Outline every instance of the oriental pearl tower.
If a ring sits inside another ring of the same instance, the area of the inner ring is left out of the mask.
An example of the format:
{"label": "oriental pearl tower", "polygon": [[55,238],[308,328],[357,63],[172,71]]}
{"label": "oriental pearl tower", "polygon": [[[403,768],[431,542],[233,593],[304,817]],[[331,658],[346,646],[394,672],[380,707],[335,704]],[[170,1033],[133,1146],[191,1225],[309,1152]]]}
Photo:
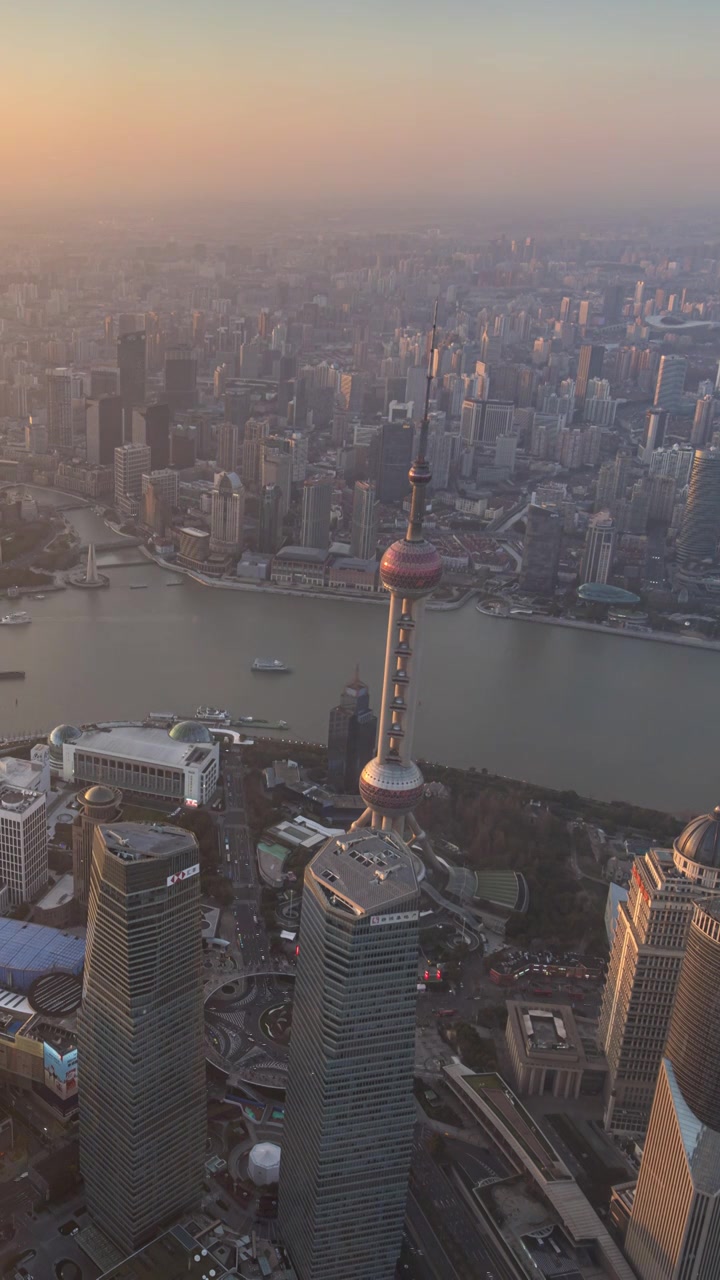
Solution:
{"label": "oriental pearl tower", "polygon": [[376,756],[363,768],[358,788],[366,808],[353,827],[367,826],[393,832],[405,839],[406,829],[422,840],[429,857],[434,856],[412,812],[423,796],[424,781],[421,771],[412,758],[414,726],[420,689],[419,666],[423,627],[425,598],[438,586],[442,575],[442,561],[437,549],[423,537],[423,529],[427,487],[432,477],[427,457],[430,394],[432,385],[437,323],[436,303],[429,356],[424,407],[417,454],[408,473],[412,492],[408,527],[404,538],[395,542],[385,551],[380,564],[381,580],[390,593],[390,602],[383,687]]}

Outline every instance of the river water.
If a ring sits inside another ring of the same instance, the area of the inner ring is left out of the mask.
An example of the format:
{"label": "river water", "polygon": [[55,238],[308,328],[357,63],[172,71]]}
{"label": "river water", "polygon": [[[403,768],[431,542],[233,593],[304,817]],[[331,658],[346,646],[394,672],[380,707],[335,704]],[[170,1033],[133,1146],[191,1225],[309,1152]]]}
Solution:
{"label": "river water", "polygon": [[[137,549],[98,554],[99,563],[109,563],[110,589],[90,593],[72,588],[18,604],[32,614],[32,626],[0,628],[0,668],[24,668],[25,682],[0,682],[0,733],[46,729],[57,723],[140,717],[152,709],[191,714],[200,702],[226,707],[233,713],[289,721],[288,737],[325,742],[328,713],[357,662],[378,709],[387,611],[378,605],[209,589],[183,577],[181,586],[166,586],[176,576],[140,559]],[[416,730],[416,754],[432,760],[495,772],[606,799],[623,799],[672,811],[699,811],[720,801],[714,726],[720,721],[720,652],[480,616],[472,604],[454,612],[429,612],[423,662],[423,689]],[[114,536],[91,510],[67,513],[85,541],[108,542]],[[281,658],[294,668],[291,675],[255,675],[249,668],[255,656]],[[52,491],[42,501],[68,501]]]}

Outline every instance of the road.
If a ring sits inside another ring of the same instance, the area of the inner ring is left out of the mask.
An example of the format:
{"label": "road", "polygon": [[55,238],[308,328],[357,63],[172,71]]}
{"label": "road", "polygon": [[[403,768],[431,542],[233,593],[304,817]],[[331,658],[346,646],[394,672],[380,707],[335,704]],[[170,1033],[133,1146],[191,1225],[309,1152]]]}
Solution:
{"label": "road", "polygon": [[252,839],[247,824],[243,792],[243,769],[239,751],[232,749],[227,754],[223,763],[225,786],[225,811],[219,829],[223,869],[232,881],[235,892],[235,900],[232,908],[235,918],[235,935],[232,949],[241,968],[247,969],[262,968],[270,958],[269,941],[259,909],[260,888]]}
{"label": "road", "polygon": [[455,1246],[455,1256],[462,1256],[465,1272],[480,1280],[504,1280],[470,1211],[465,1204],[460,1193],[430,1153],[422,1130],[418,1127],[414,1139],[408,1207],[408,1225],[411,1233],[438,1274],[438,1280],[456,1279],[458,1274],[432,1224],[440,1222],[443,1240],[451,1239]]}

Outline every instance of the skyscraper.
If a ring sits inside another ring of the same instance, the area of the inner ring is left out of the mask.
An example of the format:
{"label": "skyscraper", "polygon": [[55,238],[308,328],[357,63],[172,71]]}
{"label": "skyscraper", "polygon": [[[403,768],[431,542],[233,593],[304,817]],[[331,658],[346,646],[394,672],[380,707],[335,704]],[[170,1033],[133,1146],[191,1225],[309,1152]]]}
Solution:
{"label": "skyscraper", "polygon": [[245,424],[242,452],[242,478],[246,487],[259,485],[262,481],[262,461],[264,442],[269,433],[269,423],[267,419],[261,419],[249,418]]}
{"label": "skyscraper", "polygon": [[520,589],[534,594],[553,595],[556,585],[563,526],[563,521],[558,510],[553,507],[530,505],[528,515],[519,582]]}
{"label": "skyscraper", "polygon": [[46,793],[23,789],[0,782],[0,878],[8,887],[10,904],[14,906],[30,901],[48,884],[48,853]]}
{"label": "skyscraper", "polygon": [[216,476],[211,498],[211,549],[216,552],[237,557],[242,553],[244,520],[245,492],[237,474],[223,472]]}
{"label": "skyscraper", "polygon": [[199,850],[193,835],[176,827],[121,823],[96,827],[90,878],[89,916],[82,1007],[78,1017],[78,1051],[83,1064],[79,1090],[81,1164],[89,1213],[96,1224],[122,1249],[130,1253],[198,1199],[205,1155],[206,1115],[200,916]]}
{"label": "skyscraper", "polygon": [[356,794],[360,775],[364,767],[373,755],[377,729],[377,718],[370,708],[368,687],[359,679],[359,671],[356,667],[354,678],[344,688],[338,705],[332,708],[330,713],[328,739],[328,783],[334,790],[350,794]]}
{"label": "skyscraper", "polygon": [[392,1280],[401,1240],[413,1133],[414,1109],[412,1091],[417,973],[419,894],[412,855],[403,842],[391,831],[359,830],[328,840],[306,869],[290,1053],[279,1194],[279,1227],[301,1280]]}
{"label": "skyscraper", "polygon": [[218,469],[229,473],[238,471],[241,459],[240,429],[237,425],[230,423],[223,423],[217,427],[217,435],[216,458]]}
{"label": "skyscraper", "polygon": [[377,463],[376,488],[378,501],[382,503],[400,503],[409,493],[408,470],[412,458],[413,440],[413,431],[401,422],[384,422],[380,430]]}
{"label": "skyscraper", "polygon": [[292,480],[292,458],[288,441],[282,437],[268,436],[262,442],[262,466],[261,477],[263,486],[276,486],[281,490],[282,498],[283,517],[288,512],[291,498]]}
{"label": "skyscraper", "polygon": [[194,408],[197,401],[196,381],[197,373],[197,363],[191,346],[181,344],[168,348],[166,353],[164,374],[165,388],[164,399],[173,412],[184,412]]}
{"label": "skyscraper", "polygon": [[283,504],[282,493],[278,485],[268,485],[263,487],[260,494],[259,507],[258,551],[268,554],[274,554],[280,547],[283,536]]}
{"label": "skyscraper", "polygon": [[357,481],[354,487],[353,495],[351,541],[351,553],[353,557],[366,560],[375,557],[378,537],[378,506],[375,485],[364,481]]}
{"label": "skyscraper", "polygon": [[614,522],[606,510],[592,516],[589,522],[582,565],[582,578],[584,583],[607,583],[614,557],[616,536]]}
{"label": "skyscraper", "polygon": [[132,412],[132,444],[146,444],[151,450],[151,470],[161,470],[167,468],[170,462],[170,436],[171,412],[169,404],[165,402],[152,404]]}
{"label": "skyscraper", "polygon": [[124,420],[124,440],[129,443],[132,432],[132,411],[144,405],[146,397],[146,335],[144,331],[133,331],[122,334],[117,343],[117,356],[119,371],[119,387],[123,404]]}
{"label": "skyscraper", "polygon": [[72,376],[70,370],[66,368],[47,369],[46,378],[48,444],[51,449],[72,449],[73,439]]}
{"label": "skyscraper", "polygon": [[605,353],[604,345],[583,344],[579,350],[577,374],[575,381],[575,411],[582,411],[587,392],[588,384],[591,378],[601,378]]}
{"label": "skyscraper", "polygon": [[665,354],[661,357],[655,391],[654,403],[658,407],[674,412],[679,408],[681,404],[687,370],[687,359],[682,356]]}
{"label": "skyscraper", "polygon": [[649,464],[653,452],[663,447],[665,440],[669,416],[669,410],[652,407],[646,412],[645,427],[645,434],[643,448],[643,461]]}
{"label": "skyscraper", "polygon": [[301,533],[300,545],[327,551],[329,542],[333,484],[330,478],[323,477],[306,480],[303,487]]}
{"label": "skyscraper", "polygon": [[151,471],[151,453],[149,445],[127,443],[114,450],[114,502],[119,514],[125,518],[131,518],[137,515],[139,510],[139,502],[142,492],[142,474]]}
{"label": "skyscraper", "polygon": [[695,448],[704,448],[711,438],[715,413],[715,400],[711,393],[697,399],[695,410],[690,442]]}
{"label": "skyscraper", "polygon": [[123,443],[123,414],[122,401],[120,395],[104,395],[99,400],[89,403],[87,415],[87,461],[94,465],[113,466],[114,450]]}
{"label": "skyscraper", "polygon": [[676,558],[679,565],[683,566],[714,558],[720,534],[720,451],[712,448],[696,451],[690,476],[688,496],[676,545]]}
{"label": "skyscraper", "polygon": [[659,1076],[626,1238],[626,1252],[641,1280],[716,1280],[720,1255],[720,899],[716,897],[695,905]]}

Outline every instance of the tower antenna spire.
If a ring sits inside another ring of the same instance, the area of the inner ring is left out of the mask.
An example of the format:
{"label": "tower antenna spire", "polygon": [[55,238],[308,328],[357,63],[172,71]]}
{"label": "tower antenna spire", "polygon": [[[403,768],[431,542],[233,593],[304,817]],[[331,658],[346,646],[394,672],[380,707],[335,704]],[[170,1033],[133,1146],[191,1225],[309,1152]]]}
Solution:
{"label": "tower antenna spire", "polygon": [[411,506],[406,537],[407,541],[417,541],[422,539],[422,528],[425,512],[425,490],[431,479],[431,472],[427,457],[429,426],[429,408],[432,385],[435,375],[434,367],[436,350],[438,302],[436,298],[434,308],[432,329],[425,388],[424,406],[417,453],[409,473],[412,490]]}

